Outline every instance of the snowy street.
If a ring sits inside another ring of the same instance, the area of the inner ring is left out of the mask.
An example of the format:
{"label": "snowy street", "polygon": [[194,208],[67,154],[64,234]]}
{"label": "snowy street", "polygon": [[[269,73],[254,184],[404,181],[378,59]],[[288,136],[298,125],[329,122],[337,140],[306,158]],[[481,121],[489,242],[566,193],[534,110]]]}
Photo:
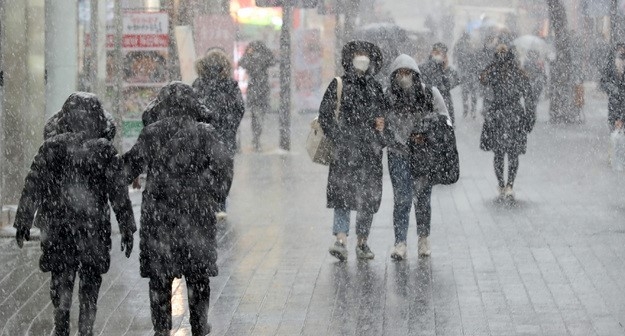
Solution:
{"label": "snowy street", "polygon": [[[459,90],[454,91],[462,178],[456,185],[433,188],[432,257],[417,258],[415,219],[411,213],[407,261],[394,263],[389,256],[393,242],[392,213],[393,199],[389,176],[385,171],[383,205],[375,217],[369,243],[376,257],[367,263],[355,260],[353,224],[348,246],[349,261],[339,263],[326,251],[333,241],[331,233],[332,212],[325,208],[326,167],[311,163],[303,147],[312,115],[293,113],[292,150],[289,154],[278,151],[277,115],[269,115],[265,122],[262,153],[252,152],[249,115],[245,117],[241,128],[243,152],[236,158],[235,180],[229,201],[227,222],[220,224],[219,276],[211,279],[211,304],[209,316],[214,335],[561,335],[625,335],[625,212],[624,175],[612,171],[607,161],[608,143],[605,99],[590,85],[587,89],[584,125],[549,125],[547,100],[539,106],[539,121],[530,137],[527,154],[521,157],[515,204],[496,202],[496,181],[492,166],[492,153],[483,152],[478,148],[481,120],[462,119]],[[49,296],[49,275],[38,270],[39,242],[30,242],[20,251],[12,239],[1,239],[0,248],[0,335],[49,335],[53,327],[53,311]],[[152,335],[147,280],[139,277],[138,233],[130,260],[119,251],[120,235],[115,233],[110,272],[104,276],[95,326],[96,335]],[[172,335],[191,335],[184,281],[175,281],[173,304],[174,324]],[[75,294],[71,329],[75,331],[79,305]],[[138,220],[140,193],[131,193]]]}

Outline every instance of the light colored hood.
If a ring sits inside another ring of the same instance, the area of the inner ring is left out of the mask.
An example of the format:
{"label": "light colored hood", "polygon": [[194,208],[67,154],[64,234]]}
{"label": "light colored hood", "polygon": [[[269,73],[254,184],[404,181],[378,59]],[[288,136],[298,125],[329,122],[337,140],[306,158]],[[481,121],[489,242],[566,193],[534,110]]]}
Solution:
{"label": "light colored hood", "polygon": [[414,71],[418,74],[421,75],[421,73],[418,66],[416,61],[411,57],[410,56],[405,54],[401,54],[393,61],[390,67],[391,72],[390,70],[391,75],[398,70],[402,68],[406,68]]}

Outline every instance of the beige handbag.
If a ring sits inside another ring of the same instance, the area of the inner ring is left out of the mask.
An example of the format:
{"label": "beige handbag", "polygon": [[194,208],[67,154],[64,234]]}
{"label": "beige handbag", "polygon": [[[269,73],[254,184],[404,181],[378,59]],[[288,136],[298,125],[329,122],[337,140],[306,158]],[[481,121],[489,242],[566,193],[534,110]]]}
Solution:
{"label": "beige handbag", "polygon": [[[333,157],[334,145],[324,134],[317,116],[311,123],[311,129],[308,136],[306,144],[306,149],[312,161],[319,164],[325,165],[329,165]],[[337,101],[335,111],[335,119],[338,123],[342,96],[343,83],[341,77],[336,77],[337,85]]]}

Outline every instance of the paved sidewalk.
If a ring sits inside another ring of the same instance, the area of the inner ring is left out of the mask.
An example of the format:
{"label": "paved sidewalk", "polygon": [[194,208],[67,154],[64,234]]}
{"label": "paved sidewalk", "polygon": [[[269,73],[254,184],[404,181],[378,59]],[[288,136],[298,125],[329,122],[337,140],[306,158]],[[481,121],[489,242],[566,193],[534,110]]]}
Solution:
{"label": "paved sidewalk", "polygon": [[[432,257],[419,259],[416,253],[416,231],[413,217],[409,231],[409,260],[395,263],[389,257],[393,243],[392,218],[392,192],[389,177],[385,175],[383,204],[374,221],[369,244],[377,256],[370,262],[356,262],[353,237],[349,237],[350,260],[341,264],[326,252],[332,241],[331,230],[332,212],[325,208],[325,185],[328,168],[310,163],[303,147],[311,115],[293,114],[293,150],[287,154],[277,150],[277,123],[275,114],[266,118],[265,150],[260,154],[251,152],[250,121],[246,116],[242,129],[243,152],[237,159],[228,221],[220,225],[220,275],[212,280],[210,319],[214,335],[549,335],[625,335],[625,213],[624,176],[611,171],[607,162],[606,102],[591,89],[587,98],[587,123],[580,125],[548,125],[546,101],[540,107],[540,117],[534,133],[530,135],[528,154],[523,156],[516,185],[517,203],[496,202],[496,182],[492,168],[492,154],[478,150],[481,121],[458,118],[457,132],[461,162],[461,180],[453,186],[435,187],[433,195]],[[39,247],[35,241],[20,251],[11,239],[0,240],[0,335],[49,335],[52,328],[52,310],[48,294],[49,276],[37,270]],[[119,234],[115,234],[111,271],[104,277],[96,326],[97,335],[151,335],[147,281],[138,277],[138,251],[127,260],[119,250]],[[173,335],[190,335],[184,281],[175,281]],[[74,303],[71,326],[76,330],[78,306]],[[138,204],[140,194],[131,196]],[[455,101],[459,115],[462,106]]]}

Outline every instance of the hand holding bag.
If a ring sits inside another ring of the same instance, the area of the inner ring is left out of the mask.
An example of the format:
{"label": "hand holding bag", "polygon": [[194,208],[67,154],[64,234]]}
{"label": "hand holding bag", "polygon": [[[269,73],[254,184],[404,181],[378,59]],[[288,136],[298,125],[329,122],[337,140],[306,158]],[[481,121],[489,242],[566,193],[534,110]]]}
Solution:
{"label": "hand holding bag", "polygon": [[[334,146],[331,140],[326,137],[319,122],[319,117],[317,116],[311,123],[311,129],[307,137],[306,148],[308,154],[313,162],[324,165],[329,165],[333,158]],[[336,77],[337,85],[337,101],[335,111],[335,119],[338,123],[342,96],[342,89],[343,85],[341,77]]]}

